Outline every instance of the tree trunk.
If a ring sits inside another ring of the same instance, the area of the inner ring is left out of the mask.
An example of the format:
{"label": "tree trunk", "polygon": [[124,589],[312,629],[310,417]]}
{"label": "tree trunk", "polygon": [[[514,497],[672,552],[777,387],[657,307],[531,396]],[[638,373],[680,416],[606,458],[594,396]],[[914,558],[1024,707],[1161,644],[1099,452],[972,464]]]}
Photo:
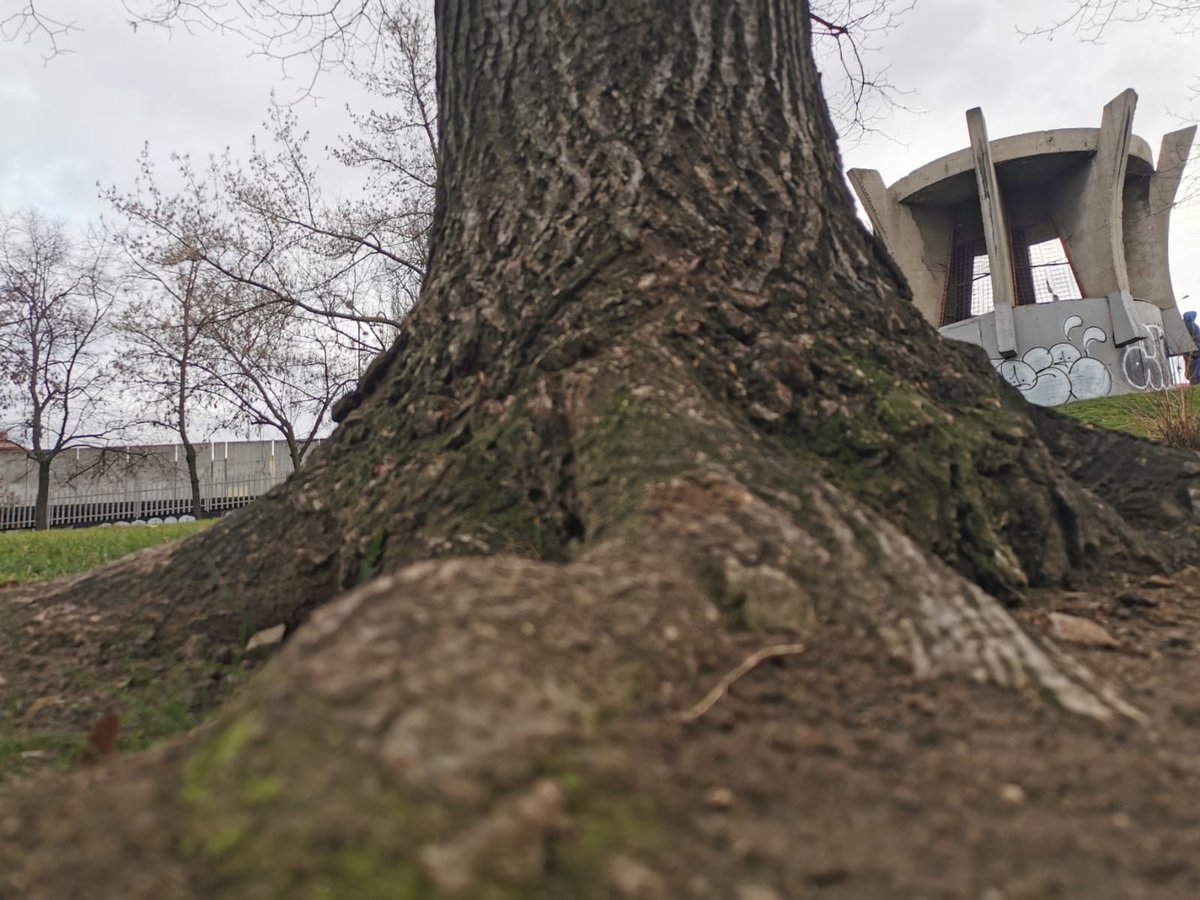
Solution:
{"label": "tree trunk", "polygon": [[196,337],[192,327],[192,310],[199,264],[194,259],[190,265],[184,295],[182,314],[182,335],[183,351],[179,361],[175,416],[179,437],[184,449],[191,496],[191,513],[197,520],[203,517],[203,506],[195,447],[191,441],[188,428],[189,418],[188,400],[190,393],[189,377],[191,373],[191,353]]}
{"label": "tree trunk", "polygon": [[[665,800],[666,745],[689,727],[678,714],[703,695],[744,644],[808,641],[815,629],[904,664],[918,679],[948,674],[1006,686],[1100,721],[1140,722],[1142,714],[1070,657],[1025,635],[1004,608],[1029,587],[1079,582],[1100,572],[1161,567],[1160,529],[1172,529],[1180,553],[1195,548],[1196,518],[1185,469],[1195,457],[1084,430],[1031,408],[997,378],[978,349],[941,341],[914,309],[886,256],[855,220],[808,47],[806,6],[793,0],[515,4],[449,0],[438,3],[442,174],[427,286],[398,340],[338,406],[339,430],[286,485],[190,541],[41,593],[33,604],[43,621],[21,653],[91,653],[55,632],[69,608],[104,608],[107,643],[154,622],[154,647],[181,648],[199,634],[218,649],[279,621],[299,630],[279,659],[209,729],[94,784],[74,781],[13,793],[8,821],[34,822],[0,842],[0,876],[33,897],[99,882],[122,896],[688,896],[698,878],[726,897],[753,880],[753,857],[700,852],[704,808]],[[1101,460],[1111,450],[1143,460],[1118,490]],[[1135,495],[1151,474],[1171,517],[1150,516]],[[1067,470],[1062,457],[1087,445],[1094,462]],[[68,861],[37,847],[50,840],[76,848]],[[129,864],[129,847],[152,848],[151,864]],[[649,728],[668,728],[671,741],[638,743]],[[139,813],[111,819],[116,800]],[[333,595],[367,583],[311,617]],[[95,660],[114,681],[118,662]]]}
{"label": "tree trunk", "polygon": [[185,458],[189,480],[191,500],[191,514],[198,519],[202,518],[204,514],[197,460],[197,456],[194,445],[190,442],[185,430],[181,428],[180,433],[185,454]]}
{"label": "tree trunk", "polygon": [[37,490],[35,502],[35,530],[48,530],[50,526],[49,496],[51,476],[51,467],[54,457],[41,454],[36,458],[37,468]]}
{"label": "tree trunk", "polygon": [[303,449],[298,441],[291,433],[285,434],[287,448],[294,472],[299,471],[303,458]]}

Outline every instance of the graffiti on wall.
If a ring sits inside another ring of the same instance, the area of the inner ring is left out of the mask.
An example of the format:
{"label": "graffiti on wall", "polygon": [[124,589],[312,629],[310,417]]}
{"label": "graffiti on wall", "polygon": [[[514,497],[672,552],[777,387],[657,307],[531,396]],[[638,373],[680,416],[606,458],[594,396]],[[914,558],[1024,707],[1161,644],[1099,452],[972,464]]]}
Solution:
{"label": "graffiti on wall", "polygon": [[1160,325],[1139,323],[1144,339],[1131,343],[1124,349],[1121,360],[1124,378],[1133,390],[1162,390],[1170,386],[1171,382],[1169,365],[1167,359],[1164,330]]}
{"label": "graffiti on wall", "polygon": [[1019,390],[1030,403],[1043,406],[1055,406],[1071,401],[1107,396],[1112,389],[1112,377],[1105,363],[1089,355],[1094,344],[1108,343],[1108,334],[1096,325],[1083,328],[1083,319],[1077,315],[1071,315],[1063,323],[1064,340],[1049,347],[1038,346],[1028,349],[1020,359],[991,359],[993,366],[1006,381]]}

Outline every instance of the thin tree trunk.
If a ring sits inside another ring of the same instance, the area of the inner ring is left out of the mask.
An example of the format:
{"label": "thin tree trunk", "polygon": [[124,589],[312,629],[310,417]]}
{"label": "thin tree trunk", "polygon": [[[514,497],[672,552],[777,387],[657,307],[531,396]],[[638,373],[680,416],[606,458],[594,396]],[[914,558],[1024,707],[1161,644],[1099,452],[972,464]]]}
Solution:
{"label": "thin tree trunk", "polygon": [[50,526],[50,511],[49,506],[50,498],[51,466],[54,458],[42,455],[36,459],[37,467],[37,490],[35,502],[35,521],[34,526],[36,530],[48,530]]}
{"label": "thin tree trunk", "polygon": [[198,469],[197,456],[194,445],[190,442],[185,430],[181,429],[180,435],[185,454],[185,458],[189,479],[192,515],[198,519],[202,518],[204,513]]}
{"label": "thin tree trunk", "polygon": [[199,262],[193,259],[190,264],[185,288],[182,312],[181,332],[183,347],[178,370],[178,390],[176,400],[176,418],[180,439],[185,451],[185,458],[188,472],[191,496],[192,515],[199,520],[203,515],[203,505],[200,487],[196,452],[188,434],[188,399],[190,392],[189,378],[191,371],[191,353],[199,330],[193,329],[192,316],[199,269]]}
{"label": "thin tree trunk", "polygon": [[303,457],[303,449],[293,435],[287,433],[286,438],[286,443],[293,468],[293,472],[299,472]]}

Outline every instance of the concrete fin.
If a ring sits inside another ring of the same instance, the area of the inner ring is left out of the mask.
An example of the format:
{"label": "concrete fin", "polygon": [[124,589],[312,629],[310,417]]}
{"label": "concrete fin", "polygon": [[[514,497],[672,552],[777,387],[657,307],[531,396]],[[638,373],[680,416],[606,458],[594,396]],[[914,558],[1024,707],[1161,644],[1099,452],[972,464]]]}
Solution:
{"label": "concrete fin", "polygon": [[1017,353],[1015,326],[1013,315],[1014,295],[1014,275],[1009,233],[1004,213],[1002,197],[991,153],[986,125],[981,108],[977,107],[967,111],[966,115],[991,276],[997,342],[999,353],[1008,358]]}
{"label": "concrete fin", "polygon": [[1113,342],[1115,346],[1123,346],[1145,337],[1141,329],[1132,304],[1133,300],[1132,295],[1127,291],[1115,291],[1106,296],[1112,323]]}
{"label": "concrete fin", "polygon": [[854,168],[847,171],[847,176],[853,189],[869,219],[876,234],[891,251],[891,241],[888,234],[888,209],[891,202],[888,196],[886,187],[878,170]]}

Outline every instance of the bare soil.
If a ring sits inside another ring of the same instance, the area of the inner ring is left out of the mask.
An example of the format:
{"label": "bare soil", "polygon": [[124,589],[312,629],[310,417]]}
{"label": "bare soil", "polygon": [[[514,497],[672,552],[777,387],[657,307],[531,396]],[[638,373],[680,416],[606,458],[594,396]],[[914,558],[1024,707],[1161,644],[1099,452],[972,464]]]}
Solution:
{"label": "bare soil", "polygon": [[[613,630],[639,629],[625,638],[643,667],[634,702],[548,777],[567,792],[562,822],[537,821],[504,852],[519,860],[522,846],[538,847],[546,877],[509,896],[695,898],[1004,898],[1193,898],[1200,895],[1200,717],[1200,568],[1172,575],[1116,580],[1080,591],[1038,591],[1026,593],[1014,615],[1033,634],[1052,644],[1051,612],[1082,616],[1106,629],[1118,645],[1103,649],[1063,645],[1146,714],[1148,723],[1098,724],[1008,690],[951,679],[921,680],[880,655],[878,643],[854,627],[831,625],[808,635],[803,653],[766,660],[737,680],[726,694],[693,722],[679,717],[749,655],[786,639],[697,621],[666,625],[653,611]],[[0,894],[3,898],[272,896],[268,876],[262,894],[224,878],[194,846],[196,810],[180,803],[204,729],[157,752],[129,755],[69,777],[45,775],[7,786],[0,795]],[[348,677],[320,657],[321,634],[354,621],[341,600],[304,647],[285,653],[270,695],[283,708],[279,690],[303,694],[315,670],[328,680]],[[569,619],[537,624],[549,643],[539,676],[578,683],[582,658],[622,666],[589,646],[588,630]],[[500,741],[491,768],[497,779],[528,784],[538,772],[505,770],[527,764]],[[59,690],[64,674],[42,670],[24,684],[31,697]],[[589,815],[598,798],[636,798],[596,828]],[[441,896],[400,890],[391,875],[378,875],[379,896]],[[410,854],[416,836],[396,834],[397,854]],[[444,789],[470,807],[470,783]],[[577,862],[592,844],[605,863]],[[528,716],[514,690],[513,722]],[[226,725],[251,705],[235,700]],[[514,560],[508,568],[552,566]],[[87,883],[110,872],[111,886]],[[355,694],[358,713],[372,705]]]}

